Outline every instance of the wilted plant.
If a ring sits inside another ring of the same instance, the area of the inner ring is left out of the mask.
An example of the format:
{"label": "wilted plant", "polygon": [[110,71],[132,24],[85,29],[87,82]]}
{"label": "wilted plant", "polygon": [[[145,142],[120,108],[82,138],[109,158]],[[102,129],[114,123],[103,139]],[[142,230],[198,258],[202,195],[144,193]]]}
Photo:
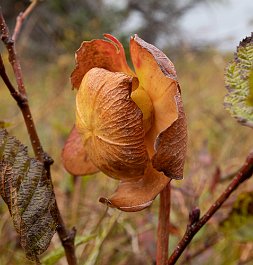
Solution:
{"label": "wilted plant", "polygon": [[186,120],[175,69],[170,60],[160,51],[155,47],[145,42],[136,35],[131,38],[130,45],[131,56],[135,70],[134,73],[127,65],[124,50],[120,42],[110,35],[106,33],[107,40],[95,40],[83,43],[76,55],[77,66],[71,76],[72,86],[78,89],[76,100],[76,127],[72,130],[63,152],[63,159],[66,169],[74,175],[83,175],[97,172],[97,168],[109,176],[120,180],[117,190],[110,199],[101,198],[100,201],[125,211],[137,211],[148,207],[156,196],[161,192],[171,179],[183,179],[183,167],[185,158],[187,133],[186,128]]}
{"label": "wilted plant", "polygon": [[[123,47],[119,41],[109,34],[105,34],[106,40],[95,40],[83,42],[76,54],[76,67],[71,76],[72,86],[77,89],[76,102],[76,121],[64,148],[62,155],[65,168],[75,176],[95,173],[100,170],[108,176],[119,180],[119,185],[115,193],[109,198],[100,198],[101,202],[124,211],[138,211],[148,207],[160,192],[161,196],[157,243],[157,264],[174,264],[195,235],[220,207],[237,187],[253,174],[253,152],[249,154],[244,164],[226,189],[201,218],[199,208],[192,209],[189,214],[189,221],[185,234],[170,257],[168,259],[168,235],[170,203],[169,186],[171,179],[182,179],[187,140],[186,121],[181,98],[181,92],[173,64],[162,52],[152,45],[147,43],[136,35],[130,39],[130,49],[134,72],[127,64]],[[30,158],[25,147],[14,137],[10,136],[5,129],[0,129],[0,192],[9,209],[15,228],[21,239],[21,244],[29,258],[40,264],[39,256],[47,247],[55,231],[57,231],[65,251],[68,264],[73,265],[78,264],[75,252],[75,229],[67,230],[60,214],[55,197],[51,178],[50,167],[53,161],[44,151],[40,143],[29,106],[19,61],[16,54],[15,41],[23,21],[38,2],[34,0],[29,8],[19,16],[13,35],[11,36],[2,14],[0,14],[0,26],[1,38],[7,49],[17,83],[17,89],[12,84],[6,72],[3,60],[0,58],[0,75],[11,94],[18,104],[24,118],[36,159]],[[229,65],[225,74],[229,93],[226,99],[226,105],[237,119],[245,125],[252,127],[253,113],[252,95],[253,35],[241,41],[234,61]],[[112,227],[115,221],[115,217],[109,226]]]}

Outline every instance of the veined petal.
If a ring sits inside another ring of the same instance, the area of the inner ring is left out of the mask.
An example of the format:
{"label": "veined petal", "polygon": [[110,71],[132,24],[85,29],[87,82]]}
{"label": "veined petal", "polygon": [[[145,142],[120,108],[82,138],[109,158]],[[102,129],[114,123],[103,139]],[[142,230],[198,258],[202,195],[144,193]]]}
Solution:
{"label": "veined petal", "polygon": [[93,174],[99,171],[95,166],[90,159],[84,146],[82,142],[83,142],[80,136],[75,127],[73,127],[67,140],[65,143],[64,148],[62,152],[62,158],[63,164],[66,170],[73,175],[78,176]]}
{"label": "veined petal", "polygon": [[89,151],[89,155],[94,164],[102,171],[108,175],[114,178],[122,179],[135,177],[143,175],[149,159],[144,142],[144,131],[141,111],[136,104],[130,97],[132,82],[132,77],[122,73],[115,73],[99,68],[92,68],[84,77],[77,94],[76,101],[76,125],[83,139],[85,146]]}
{"label": "veined petal", "polygon": [[123,72],[129,75],[133,76],[135,75],[129,67],[126,60],[124,49],[122,45],[116,38],[109,34],[104,34],[105,39],[97,39],[90,41],[84,41],[79,48],[76,53],[76,66],[74,70],[71,75],[71,81],[74,88],[79,88],[79,87],[84,76],[90,69],[97,67],[106,69],[113,72]]}
{"label": "veined petal", "polygon": [[103,198],[105,197],[100,198],[100,202],[106,204],[110,207],[118,208],[123,211],[130,212],[134,212],[139,211],[146,208],[151,205],[156,196],[161,192],[168,183],[171,180],[162,173],[157,171],[153,168],[150,162],[143,176],[132,181],[124,180],[120,182],[118,187],[114,194],[109,198]]}

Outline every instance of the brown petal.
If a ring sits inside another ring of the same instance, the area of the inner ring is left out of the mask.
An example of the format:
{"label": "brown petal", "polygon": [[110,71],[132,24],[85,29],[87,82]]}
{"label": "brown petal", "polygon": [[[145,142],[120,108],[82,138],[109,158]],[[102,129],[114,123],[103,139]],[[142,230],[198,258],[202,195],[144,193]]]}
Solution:
{"label": "brown petal", "polygon": [[90,41],[84,41],[79,48],[76,53],[76,66],[74,70],[71,75],[71,81],[74,88],[79,88],[79,87],[84,76],[89,70],[95,67],[103,68],[113,72],[123,72],[129,75],[135,76],[134,74],[127,64],[124,49],[122,45],[116,38],[109,34],[103,34],[106,40],[102,39],[98,39]]}
{"label": "brown petal", "polygon": [[187,132],[186,125],[186,120],[184,112],[178,83],[175,69],[171,61],[158,49],[152,45],[147,43],[136,35],[131,40],[130,46],[131,50],[131,55],[137,76],[142,87],[148,92],[154,107],[154,122],[152,127],[145,137],[145,142],[148,148],[149,154],[152,159],[153,166],[158,170],[163,172],[167,176],[171,178],[181,179],[183,176],[183,168],[185,159],[186,151]]}
{"label": "brown petal", "polygon": [[[135,34],[135,36],[131,38],[131,51],[132,59],[136,61],[137,63],[136,65],[138,69],[138,64],[143,64],[142,59],[144,60],[148,60],[155,61],[156,63],[164,74],[165,75],[172,79],[177,80],[177,77],[176,70],[173,64],[169,59],[163,52],[153,45],[146,42],[140,38],[139,38],[137,34]],[[138,62],[138,57],[136,59],[135,50],[136,49],[135,45],[139,46],[142,50],[142,55],[143,55],[147,56],[147,52],[151,54],[153,58],[149,59],[144,57],[145,58],[139,58],[141,60]]]}
{"label": "brown petal", "polygon": [[178,85],[176,79],[176,73],[173,65],[167,57],[153,45],[147,43],[136,35],[131,39],[130,44],[131,56],[133,63],[140,85],[148,94],[153,104],[154,112],[154,117],[152,127],[148,134],[149,141],[146,141],[150,157],[154,154],[154,143],[158,135],[172,124],[178,117],[178,111],[175,99],[176,93],[177,95]]}
{"label": "brown petal", "polygon": [[77,108],[76,115],[76,123],[78,130],[81,134],[87,150],[89,150],[89,155],[95,165],[102,171],[111,177],[121,179],[134,177],[143,175],[148,161],[148,156],[144,142],[144,131],[142,117],[142,113],[130,96],[131,90],[131,85],[132,78],[122,73],[115,73],[99,68],[92,68],[85,76],[78,91],[76,101]]}
{"label": "brown petal", "polygon": [[170,127],[160,134],[156,141],[155,146],[157,152],[155,154],[152,159],[153,166],[159,171],[161,171],[167,176],[171,178],[178,179],[183,179],[183,169],[185,160],[187,143],[187,132],[186,119],[180,94],[178,90],[176,98],[178,108],[179,112],[179,117]]}
{"label": "brown petal", "polygon": [[103,198],[105,197],[100,198],[100,202],[106,204],[110,207],[114,207],[127,212],[132,212],[139,211],[150,206],[157,195],[163,190],[165,186],[169,183],[170,179],[166,177],[163,173],[157,171],[153,168],[150,162],[144,174],[141,178],[138,178],[132,181],[124,180],[120,182],[118,187],[114,194],[109,198]]}
{"label": "brown petal", "polygon": [[82,175],[86,175],[95,173],[99,171],[91,161],[86,151],[81,138],[75,127],[73,127],[63,149],[62,154],[62,158],[63,164],[66,170],[73,175],[78,176]]}

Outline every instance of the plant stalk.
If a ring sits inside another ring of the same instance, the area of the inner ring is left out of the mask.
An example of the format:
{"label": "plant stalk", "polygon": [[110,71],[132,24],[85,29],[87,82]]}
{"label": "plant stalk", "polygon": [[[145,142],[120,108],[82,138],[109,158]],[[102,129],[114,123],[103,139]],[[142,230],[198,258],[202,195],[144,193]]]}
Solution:
{"label": "plant stalk", "polygon": [[170,209],[171,205],[170,200],[170,194],[171,192],[170,181],[165,188],[161,191],[160,196],[159,217],[158,225],[157,238],[156,262],[156,265],[166,265],[167,263],[168,258],[169,240],[169,235],[170,213]]}

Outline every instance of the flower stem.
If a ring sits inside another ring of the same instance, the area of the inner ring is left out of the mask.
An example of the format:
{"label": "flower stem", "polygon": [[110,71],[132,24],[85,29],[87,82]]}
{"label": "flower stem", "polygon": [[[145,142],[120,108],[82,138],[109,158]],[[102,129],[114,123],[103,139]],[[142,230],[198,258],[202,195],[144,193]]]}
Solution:
{"label": "flower stem", "polygon": [[170,214],[170,181],[165,188],[164,188],[160,194],[160,198],[159,217],[158,225],[157,238],[157,242],[156,261],[156,265],[166,265],[167,263],[168,258],[169,238],[169,234]]}

